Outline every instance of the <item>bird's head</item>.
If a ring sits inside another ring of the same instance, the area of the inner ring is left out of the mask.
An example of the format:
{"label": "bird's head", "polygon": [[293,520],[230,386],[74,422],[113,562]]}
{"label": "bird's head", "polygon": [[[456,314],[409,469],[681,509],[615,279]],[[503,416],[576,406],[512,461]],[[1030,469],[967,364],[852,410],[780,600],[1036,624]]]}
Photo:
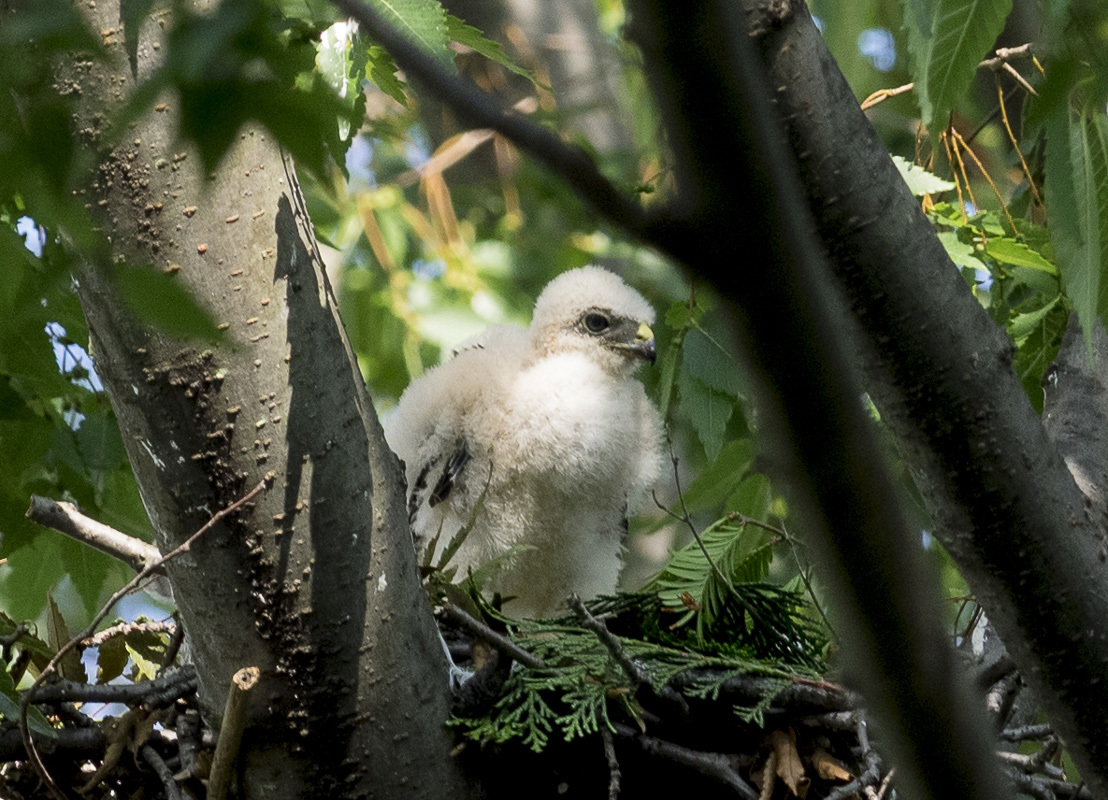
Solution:
{"label": "bird's head", "polygon": [[619,276],[598,267],[587,266],[564,273],[549,283],[537,300],[530,330],[535,351],[543,355],[565,352],[584,352],[597,359],[608,372],[625,373],[633,371],[642,360],[653,362],[656,356],[656,347],[651,325],[655,318],[654,310],[639,293],[625,284]]}

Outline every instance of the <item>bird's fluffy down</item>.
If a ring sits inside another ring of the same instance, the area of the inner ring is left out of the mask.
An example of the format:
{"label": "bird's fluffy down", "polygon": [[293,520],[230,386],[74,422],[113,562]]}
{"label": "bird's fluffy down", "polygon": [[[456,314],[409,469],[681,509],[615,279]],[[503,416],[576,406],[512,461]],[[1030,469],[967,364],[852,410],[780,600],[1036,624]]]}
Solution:
{"label": "bird's fluffy down", "polygon": [[389,443],[405,463],[413,534],[421,554],[435,541],[434,564],[457,531],[468,523],[484,493],[473,527],[451,561],[461,575],[501,557],[485,590],[516,598],[504,607],[516,616],[540,616],[556,610],[571,592],[587,598],[616,589],[628,512],[639,507],[659,475],[662,424],[657,411],[633,375],[642,360],[654,360],[653,308],[617,276],[598,267],[584,267],[557,276],[538,297],[530,329],[509,325],[494,326],[455,350],[452,358],[409,385],[385,430]]}

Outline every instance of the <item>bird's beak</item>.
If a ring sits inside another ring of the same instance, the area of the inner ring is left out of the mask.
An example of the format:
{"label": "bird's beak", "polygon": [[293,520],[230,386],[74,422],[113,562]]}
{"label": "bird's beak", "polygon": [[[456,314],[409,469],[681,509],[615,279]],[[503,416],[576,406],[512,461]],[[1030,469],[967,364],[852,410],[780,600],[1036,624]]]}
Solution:
{"label": "bird's beak", "polygon": [[653,364],[655,362],[657,353],[655,340],[653,332],[649,325],[645,322],[641,322],[637,330],[635,341],[628,349],[636,356],[645,360]]}

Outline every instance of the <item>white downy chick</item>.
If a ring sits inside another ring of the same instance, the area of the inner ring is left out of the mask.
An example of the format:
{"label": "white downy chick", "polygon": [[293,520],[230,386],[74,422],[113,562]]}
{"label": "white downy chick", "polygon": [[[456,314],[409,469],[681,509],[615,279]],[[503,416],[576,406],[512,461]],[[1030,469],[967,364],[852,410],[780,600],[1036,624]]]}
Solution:
{"label": "white downy chick", "polygon": [[458,348],[451,359],[410,384],[386,429],[387,440],[406,465],[411,525],[420,555],[434,542],[433,564],[460,529],[474,519],[473,527],[449,563],[459,568],[459,575],[500,559],[484,590],[513,598],[504,609],[515,616],[542,616],[557,612],[571,592],[586,599],[616,590],[628,514],[640,506],[659,477],[663,434],[660,416],[633,375],[642,361],[654,361],[653,310],[642,296],[614,274],[597,267],[583,267],[555,277],[538,298],[529,330],[511,325],[494,326]]}

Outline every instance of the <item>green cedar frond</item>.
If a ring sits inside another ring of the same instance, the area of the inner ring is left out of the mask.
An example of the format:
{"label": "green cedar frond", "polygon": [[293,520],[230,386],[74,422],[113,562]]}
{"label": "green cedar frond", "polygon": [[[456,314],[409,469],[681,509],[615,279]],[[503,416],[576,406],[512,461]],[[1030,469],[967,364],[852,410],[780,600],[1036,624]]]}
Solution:
{"label": "green cedar frond", "polygon": [[[639,716],[628,677],[614,656],[593,631],[584,629],[575,617],[557,619],[511,621],[514,641],[547,664],[541,668],[516,667],[506,682],[501,698],[484,714],[453,719],[451,724],[464,730],[468,738],[498,742],[518,740],[537,752],[543,750],[552,735],[559,735],[566,741],[598,732],[602,726],[612,729],[609,702],[617,702],[632,719]],[[659,642],[657,636],[674,636],[659,625],[661,606],[656,595],[642,593],[600,598],[588,604],[591,614],[606,616],[618,610],[619,614],[605,619],[623,652],[639,665],[651,686],[663,687],[679,674],[691,670],[700,670],[709,676],[686,692],[693,697],[714,696],[725,681],[737,675],[756,675],[778,679],[767,684],[770,692],[753,707],[752,720],[760,725],[761,713],[796,674],[816,675],[807,664],[765,662],[739,655],[713,655]]]}

